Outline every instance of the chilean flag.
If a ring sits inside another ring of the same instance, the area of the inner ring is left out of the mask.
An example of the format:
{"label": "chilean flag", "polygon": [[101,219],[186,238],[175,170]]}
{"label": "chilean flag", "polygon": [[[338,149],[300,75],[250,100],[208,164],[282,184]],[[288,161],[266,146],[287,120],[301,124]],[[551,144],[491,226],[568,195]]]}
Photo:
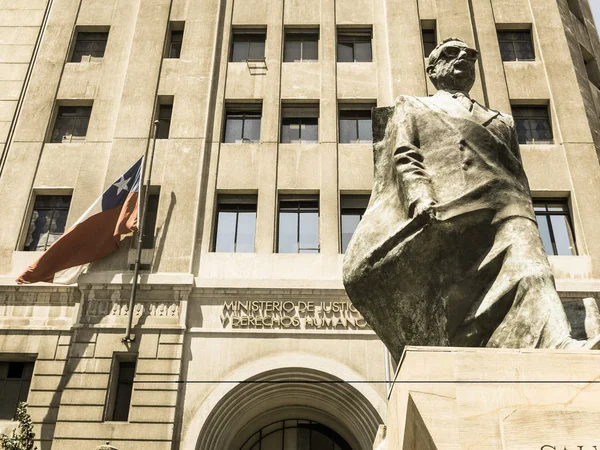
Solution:
{"label": "chilean flag", "polygon": [[73,284],[89,263],[116,251],[120,246],[121,235],[136,231],[138,227],[139,195],[142,178],[143,156],[113,183],[76,222],[73,226],[56,241],[15,280],[18,284],[26,284],[40,282],[52,282],[62,284]]}

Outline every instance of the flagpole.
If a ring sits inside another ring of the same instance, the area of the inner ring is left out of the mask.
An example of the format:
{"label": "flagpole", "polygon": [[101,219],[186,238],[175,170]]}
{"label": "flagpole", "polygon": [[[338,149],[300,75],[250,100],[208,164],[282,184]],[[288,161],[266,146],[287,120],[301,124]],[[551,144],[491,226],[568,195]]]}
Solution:
{"label": "flagpole", "polygon": [[[154,132],[152,138],[152,150],[148,165],[148,175],[146,185],[144,185],[142,201],[140,203],[141,212],[139,212],[137,253],[135,262],[131,293],[128,311],[128,322],[125,335],[122,339],[122,342],[127,343],[135,340],[135,334],[132,338],[131,332],[133,317],[133,308],[134,310],[138,281],[138,277],[141,260],[143,239],[147,204],[151,182],[151,178],[155,149],[156,140],[159,124],[159,120],[154,120]],[[146,172],[146,166],[150,145],[149,139],[145,152],[142,171],[142,178]],[[143,184],[143,177],[141,183]]]}

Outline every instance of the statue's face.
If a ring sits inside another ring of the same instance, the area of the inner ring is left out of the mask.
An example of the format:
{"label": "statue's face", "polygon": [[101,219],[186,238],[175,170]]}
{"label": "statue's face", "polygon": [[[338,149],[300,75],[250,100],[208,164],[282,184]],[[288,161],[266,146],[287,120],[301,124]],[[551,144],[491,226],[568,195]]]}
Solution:
{"label": "statue's face", "polygon": [[432,60],[427,70],[433,84],[439,89],[468,92],[474,84],[475,78],[475,65],[478,55],[478,51],[470,48],[464,43],[460,41],[449,41],[437,47],[434,51],[430,60]]}

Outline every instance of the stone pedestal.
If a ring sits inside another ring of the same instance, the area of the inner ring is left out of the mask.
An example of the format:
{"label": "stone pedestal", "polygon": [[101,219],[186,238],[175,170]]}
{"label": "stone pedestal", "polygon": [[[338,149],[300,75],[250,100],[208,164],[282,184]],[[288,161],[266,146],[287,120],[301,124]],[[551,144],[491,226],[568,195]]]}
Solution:
{"label": "stone pedestal", "polygon": [[407,347],[396,374],[388,405],[386,450],[600,450],[600,351],[512,350],[507,349]]}

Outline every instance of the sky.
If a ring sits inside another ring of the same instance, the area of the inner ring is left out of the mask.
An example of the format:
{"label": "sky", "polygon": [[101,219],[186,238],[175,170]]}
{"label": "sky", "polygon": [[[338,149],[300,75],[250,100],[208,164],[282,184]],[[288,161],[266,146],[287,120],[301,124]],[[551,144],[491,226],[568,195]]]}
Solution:
{"label": "sky", "polygon": [[600,26],[600,0],[589,0],[597,27]]}

